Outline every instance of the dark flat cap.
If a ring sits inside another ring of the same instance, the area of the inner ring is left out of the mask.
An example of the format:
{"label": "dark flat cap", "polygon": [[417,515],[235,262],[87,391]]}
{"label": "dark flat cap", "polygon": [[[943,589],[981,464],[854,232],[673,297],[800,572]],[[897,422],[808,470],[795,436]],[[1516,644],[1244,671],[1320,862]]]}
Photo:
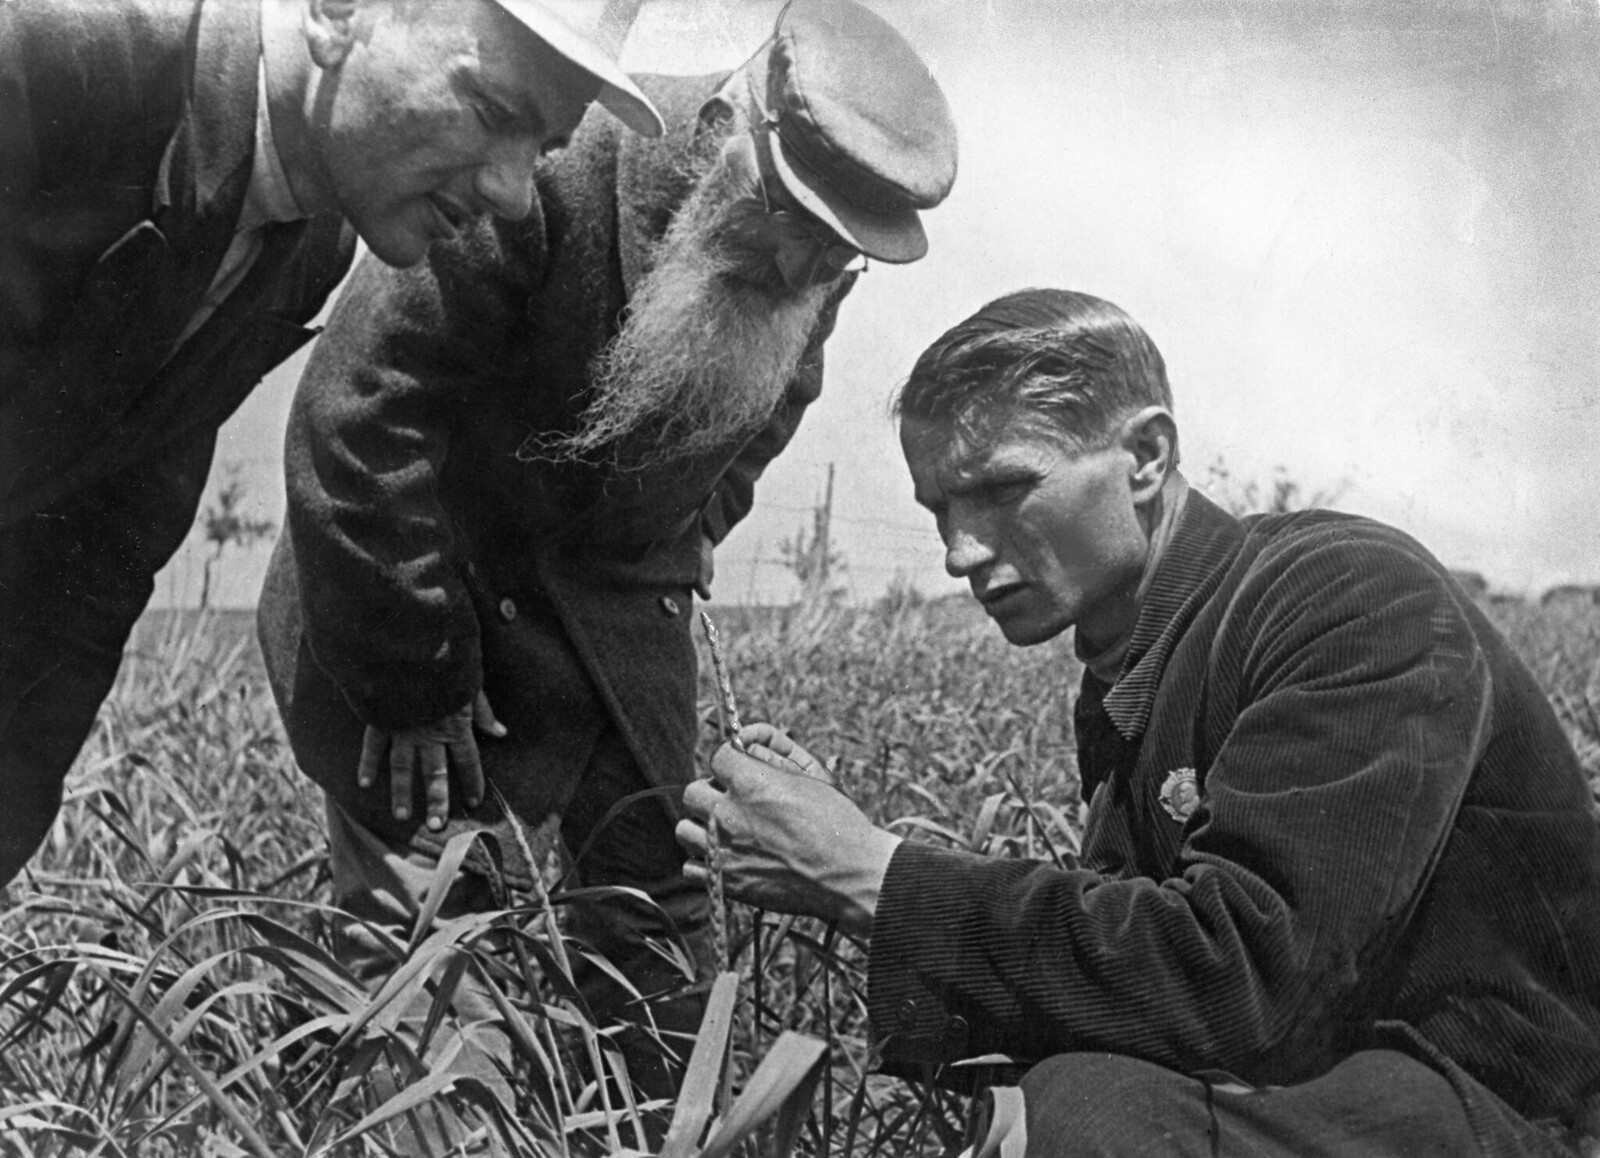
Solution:
{"label": "dark flat cap", "polygon": [[774,132],[774,165],[787,190],[807,208],[871,258],[892,263],[914,262],[925,254],[928,242],[917,212],[938,205],[950,191],[957,169],[956,132],[948,103],[920,56],[890,24],[854,0],[792,0],[780,11],[767,61],[767,119]]}

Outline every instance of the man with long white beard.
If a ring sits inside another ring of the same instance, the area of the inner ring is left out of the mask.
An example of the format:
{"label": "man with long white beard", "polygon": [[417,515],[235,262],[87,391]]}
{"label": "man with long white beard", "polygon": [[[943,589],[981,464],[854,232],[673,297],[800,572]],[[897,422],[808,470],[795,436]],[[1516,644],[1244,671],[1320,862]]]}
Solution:
{"label": "man with long white beard", "polygon": [[[529,826],[557,822],[581,883],[637,890],[574,909],[569,927],[625,974],[664,1031],[694,1031],[702,998],[659,999],[694,979],[649,941],[675,940],[704,973],[709,909],[702,891],[685,885],[673,828],[680,788],[692,777],[697,720],[691,600],[711,582],[711,549],[752,506],[755,479],[788,441],[822,384],[824,342],[864,260],[910,263],[928,248],[917,212],[943,200],[956,175],[955,130],[943,95],[915,51],[883,20],[850,0],[794,0],[761,51],[730,76],[639,78],[669,125],[661,141],[639,143],[596,116],[539,169],[534,210],[525,222],[479,228],[409,272],[363,264],[337,308],[299,386],[287,435],[288,518],[261,600],[261,643],[298,765],[327,791],[334,895],[353,919],[342,932],[344,958],[370,983],[395,962],[373,927],[408,936],[447,838],[475,828],[497,834],[498,864],[472,853],[439,916],[492,906],[498,878],[515,890],[534,872],[506,827],[504,807]],[[673,1073],[650,1033],[625,1034],[632,1074],[651,1094],[667,1090]],[[596,969],[581,984],[600,1017],[638,1016],[644,1006]]]}

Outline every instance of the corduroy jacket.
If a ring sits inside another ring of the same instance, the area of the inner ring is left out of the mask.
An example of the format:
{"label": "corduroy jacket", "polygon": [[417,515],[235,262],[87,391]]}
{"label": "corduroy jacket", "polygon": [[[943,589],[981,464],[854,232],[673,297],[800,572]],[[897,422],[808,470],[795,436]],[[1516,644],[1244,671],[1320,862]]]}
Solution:
{"label": "corduroy jacket", "polygon": [[1600,1089],[1600,830],[1589,785],[1543,691],[1470,599],[1427,552],[1402,533],[1364,519],[1317,511],[1236,520],[1194,493],[1142,606],[1120,680],[1110,688],[1086,673],[1075,712],[1082,786],[1090,804],[1080,867],[1070,870],[903,844],[892,861],[877,910],[870,955],[870,1015],[890,1057],[935,1062],[1000,1051],[1027,1063],[1065,1051],[1100,1050],[1132,1055],[1182,1071],[1222,1070],[1261,1086],[1309,1079],[1360,1047],[1399,1046],[1446,1071],[1485,1138],[1509,1137],[1498,1097],[1526,1118],[1566,1118]]}
{"label": "corduroy jacket", "polygon": [[696,732],[696,664],[690,620],[703,539],[716,543],[752,507],[755,479],[789,440],[823,383],[823,346],[853,275],[842,278],[814,333],[800,368],[765,428],[749,439],[643,478],[588,466],[557,466],[525,451],[531,435],[572,429],[589,398],[589,363],[618,332],[628,299],[691,185],[690,153],[702,106],[722,78],[644,77],[640,82],[667,119],[667,135],[653,142],[624,132],[611,116],[590,112],[566,148],[540,162],[534,210],[522,223],[488,223],[409,271],[362,262],[336,308],[299,384],[286,441],[288,520],[271,565],[260,608],[261,644],[299,765],[342,806],[373,831],[426,848],[497,813],[490,802],[470,818],[453,792],[451,825],[439,836],[390,816],[387,783],[358,792],[354,776],[365,724],[391,729],[442,718],[484,690],[509,736],[478,743],[486,772],[522,818],[536,821],[560,805],[583,766],[596,726],[616,726],[651,784],[680,784],[691,776]]}

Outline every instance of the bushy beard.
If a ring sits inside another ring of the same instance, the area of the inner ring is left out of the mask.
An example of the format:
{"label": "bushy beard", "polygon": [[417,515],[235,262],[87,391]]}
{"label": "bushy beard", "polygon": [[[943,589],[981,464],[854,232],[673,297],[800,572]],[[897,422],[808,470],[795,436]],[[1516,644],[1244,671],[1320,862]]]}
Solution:
{"label": "bushy beard", "polygon": [[740,445],[766,424],[798,369],[831,287],[824,285],[796,291],[752,285],[729,276],[738,263],[724,241],[724,219],[742,193],[712,154],[705,170],[659,244],[653,270],[642,279],[630,301],[622,330],[592,361],[589,373],[592,395],[574,433],[538,440],[535,456],[558,461],[601,460],[615,467],[644,469]]}

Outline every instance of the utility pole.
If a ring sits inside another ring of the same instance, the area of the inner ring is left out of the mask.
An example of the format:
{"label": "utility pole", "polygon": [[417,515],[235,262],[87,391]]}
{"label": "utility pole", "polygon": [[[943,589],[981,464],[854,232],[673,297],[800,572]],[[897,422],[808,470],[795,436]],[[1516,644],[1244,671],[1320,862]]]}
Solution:
{"label": "utility pole", "polygon": [[816,565],[813,572],[819,589],[826,590],[830,564],[830,552],[831,514],[835,466],[831,461],[828,465],[826,488],[823,503],[814,513],[813,548],[815,552]]}

